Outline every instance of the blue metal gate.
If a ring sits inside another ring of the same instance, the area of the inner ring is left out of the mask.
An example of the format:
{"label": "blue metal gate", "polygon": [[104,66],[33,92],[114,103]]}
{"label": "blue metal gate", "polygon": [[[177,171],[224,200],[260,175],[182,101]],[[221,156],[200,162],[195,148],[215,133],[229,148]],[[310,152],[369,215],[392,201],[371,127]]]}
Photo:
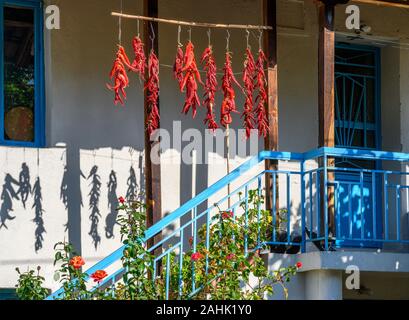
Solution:
{"label": "blue metal gate", "polygon": [[[378,48],[345,44],[337,44],[336,49],[335,74],[335,139],[337,147],[378,150],[381,146],[380,115],[380,53]],[[351,161],[344,159],[339,159],[335,167],[352,169],[336,173],[335,204],[336,230],[338,246],[349,246],[372,247],[377,245],[374,241],[370,244],[359,239],[372,238],[376,231],[378,237],[382,232],[381,213],[382,205],[381,201],[375,202],[376,198],[381,199],[382,180],[374,174],[358,173],[353,171],[354,168],[369,169],[380,169],[381,163],[377,161]]]}

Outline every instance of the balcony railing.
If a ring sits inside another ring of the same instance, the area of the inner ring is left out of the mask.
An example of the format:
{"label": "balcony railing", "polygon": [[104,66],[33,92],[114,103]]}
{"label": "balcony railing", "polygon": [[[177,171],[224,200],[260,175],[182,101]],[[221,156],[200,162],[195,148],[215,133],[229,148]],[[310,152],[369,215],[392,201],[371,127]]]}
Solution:
{"label": "balcony railing", "polygon": [[[271,210],[272,231],[268,241],[245,242],[245,252],[267,246],[276,252],[305,252],[313,245],[322,250],[334,250],[341,247],[385,248],[390,245],[395,250],[397,244],[402,246],[409,243],[409,225],[407,220],[409,180],[405,165],[409,160],[409,154],[378,151],[331,148],[322,148],[305,153],[273,152],[265,151],[254,157],[189,201],[146,231],[144,242],[162,233],[162,240],[150,248],[150,252],[155,252],[155,266],[164,266],[175,257],[181,261],[183,254],[189,250],[195,252],[198,241],[205,241],[208,249],[209,239],[199,239],[198,229],[205,224],[208,231],[211,225],[221,222],[213,217],[220,211],[232,211],[235,217],[248,215],[249,190],[255,190],[259,194],[270,198],[271,208],[258,207],[258,219],[261,219],[261,209]],[[114,268],[109,278],[105,279],[105,285],[116,281],[124,271],[119,265],[124,246],[87,271],[88,275],[99,269]],[[265,161],[278,161],[276,170],[267,170]],[[63,292],[59,290],[48,298],[53,299]],[[193,295],[197,289],[193,281],[191,291]],[[166,285],[166,299],[171,288]],[[166,274],[165,279],[168,285],[170,275]],[[265,239],[265,236],[258,235],[257,239]],[[229,184],[232,192],[227,193]],[[266,188],[266,177],[269,183]]]}

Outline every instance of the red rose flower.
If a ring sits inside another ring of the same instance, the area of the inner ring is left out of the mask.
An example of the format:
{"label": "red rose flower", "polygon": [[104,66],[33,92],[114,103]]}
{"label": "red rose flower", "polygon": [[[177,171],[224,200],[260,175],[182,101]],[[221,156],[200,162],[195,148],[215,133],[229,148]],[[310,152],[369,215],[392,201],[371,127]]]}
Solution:
{"label": "red rose flower", "polygon": [[202,258],[202,255],[198,252],[194,253],[193,253],[191,257],[191,261],[197,261]]}
{"label": "red rose flower", "polygon": [[126,202],[125,198],[121,196],[119,199],[118,199],[121,204],[124,204]]}
{"label": "red rose flower", "polygon": [[69,263],[73,268],[77,270],[81,268],[84,264],[85,266],[85,262],[81,256],[74,256],[69,262]]}
{"label": "red rose flower", "polygon": [[229,219],[234,217],[234,213],[231,211],[226,211],[228,212],[223,212],[222,214],[222,218],[225,219]]}
{"label": "red rose flower", "polygon": [[235,254],[231,254],[227,255],[226,259],[230,261],[235,259]]}
{"label": "red rose flower", "polygon": [[93,282],[97,282],[100,283],[104,278],[108,276],[108,274],[103,270],[99,270],[97,271],[91,275],[91,278],[95,281]]}
{"label": "red rose flower", "polygon": [[303,266],[301,262],[297,262],[296,266],[298,270],[299,269],[303,267],[301,266]]}

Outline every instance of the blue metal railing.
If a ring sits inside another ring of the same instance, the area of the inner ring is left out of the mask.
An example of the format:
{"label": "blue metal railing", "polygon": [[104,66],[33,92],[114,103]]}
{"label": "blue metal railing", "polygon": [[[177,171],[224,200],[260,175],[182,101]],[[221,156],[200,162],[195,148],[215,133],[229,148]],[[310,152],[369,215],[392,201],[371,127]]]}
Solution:
{"label": "blue metal railing", "polygon": [[[255,247],[250,247],[245,235],[245,253],[265,245],[300,247],[301,252],[306,252],[307,242],[322,243],[323,249],[328,250],[332,245],[347,246],[378,246],[384,243],[409,243],[401,232],[401,192],[409,190],[409,186],[401,183],[402,177],[409,174],[398,170],[385,170],[354,167],[331,166],[333,159],[366,160],[404,162],[409,161],[409,154],[365,150],[332,148],[322,148],[305,153],[273,152],[265,151],[254,157],[189,201],[146,231],[145,242],[163,231],[164,237],[148,250],[155,253],[155,276],[157,264],[165,265],[161,270],[166,270],[165,281],[165,298],[169,298],[170,290],[180,292],[181,288],[170,288],[170,273],[169,264],[172,256],[178,257],[180,264],[184,253],[191,249],[195,252],[198,241],[198,229],[205,225],[207,231],[211,225],[218,222],[214,217],[220,210],[233,212],[235,216],[243,216],[247,222],[249,191],[255,189],[261,194],[266,176],[270,175],[272,183],[268,195],[272,197],[271,222],[273,229],[270,241],[262,241],[259,233]],[[123,251],[125,247],[121,247],[87,271],[89,275],[97,270],[109,268],[121,260]],[[119,266],[101,285],[112,283],[125,271]],[[263,163],[267,160],[281,160],[278,170],[265,170]],[[64,292],[60,289],[47,298],[51,300],[56,299]],[[194,280],[195,271],[193,268],[192,294],[198,290]],[[231,184],[233,192],[219,196]],[[208,250],[210,242],[208,231],[204,240]],[[186,244],[192,237],[192,247]],[[258,220],[262,208],[258,207]],[[395,209],[395,220],[391,213]],[[391,194],[391,189],[395,190],[395,194]],[[330,221],[331,212],[334,218]]]}

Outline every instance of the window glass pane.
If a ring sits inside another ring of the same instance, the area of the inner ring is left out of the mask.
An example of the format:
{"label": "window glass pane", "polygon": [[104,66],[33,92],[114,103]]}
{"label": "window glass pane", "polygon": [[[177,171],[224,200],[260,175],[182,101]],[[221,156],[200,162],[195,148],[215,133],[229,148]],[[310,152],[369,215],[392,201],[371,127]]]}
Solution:
{"label": "window glass pane", "polygon": [[13,141],[34,142],[34,107],[35,101],[34,56],[35,52],[34,39],[34,12],[32,9],[12,7],[4,7],[4,117],[5,139]]}

